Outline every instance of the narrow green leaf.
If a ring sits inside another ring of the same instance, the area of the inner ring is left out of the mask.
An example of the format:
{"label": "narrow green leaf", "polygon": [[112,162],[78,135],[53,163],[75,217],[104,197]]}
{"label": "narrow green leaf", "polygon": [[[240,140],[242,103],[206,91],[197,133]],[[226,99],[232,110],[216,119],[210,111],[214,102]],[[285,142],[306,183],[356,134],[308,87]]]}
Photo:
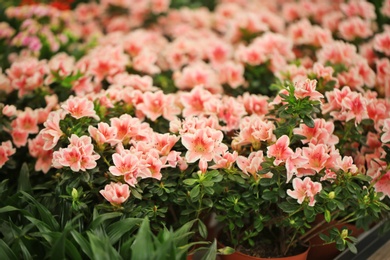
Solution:
{"label": "narrow green leaf", "polygon": [[[92,256],[93,254],[92,259],[97,260],[118,259],[122,259],[118,252],[115,250],[109,242],[108,237],[104,236],[103,237],[95,235],[95,234],[89,231],[87,233],[91,246]],[[144,250],[139,250],[142,251]]]}
{"label": "narrow green leaf", "polygon": [[94,229],[96,228],[104,222],[109,219],[115,218],[120,216],[123,214],[119,212],[110,212],[112,213],[107,213],[100,215],[99,215],[95,218],[94,219],[90,225],[90,229]]}
{"label": "narrow green leaf", "polygon": [[18,260],[19,259],[14,253],[2,239],[0,239],[0,259]]}
{"label": "narrow green leaf", "polygon": [[138,218],[125,218],[127,219],[120,220],[116,222],[107,227],[106,231],[111,243],[113,245],[117,242],[118,242],[121,237],[128,232],[138,227],[141,222],[142,224],[142,219]]}
{"label": "narrow green leaf", "polygon": [[27,163],[23,163],[19,174],[18,185],[18,191],[21,191],[30,192],[31,190],[30,175]]}
{"label": "narrow green leaf", "polygon": [[25,192],[21,191],[21,192],[23,196],[34,204],[38,211],[41,219],[45,224],[49,226],[51,231],[58,231],[59,229],[59,225],[57,221],[56,221],[54,217],[48,209],[41,204],[34,198],[29,194]]}
{"label": "narrow green leaf", "polygon": [[5,213],[15,211],[19,211],[19,209],[15,207],[11,206],[6,206],[2,208],[0,208],[0,213]]}
{"label": "narrow green leaf", "polygon": [[199,219],[198,224],[199,233],[201,236],[202,237],[205,239],[207,238],[208,233],[206,225]]}
{"label": "narrow green leaf", "polygon": [[217,253],[217,243],[215,239],[214,240],[213,242],[210,246],[201,259],[204,260],[216,259]]}
{"label": "narrow green leaf", "polygon": [[149,219],[146,217],[143,221],[134,241],[134,242],[131,247],[132,250],[131,259],[143,260],[147,260],[152,259],[152,257],[154,250],[154,246],[152,240],[152,235],[149,224]]}
{"label": "narrow green leaf", "polygon": [[52,260],[61,259],[65,259],[65,243],[66,237],[68,233],[68,230],[64,230],[60,236],[59,239],[56,240],[52,246],[51,251],[51,258]]}
{"label": "narrow green leaf", "polygon": [[174,232],[174,236],[175,242],[178,247],[182,246],[187,243],[188,240],[190,235],[194,233],[192,232],[190,232],[196,220],[192,220],[192,221],[187,222]]}
{"label": "narrow green leaf", "polygon": [[91,247],[87,239],[82,236],[81,234],[74,230],[70,231],[71,234],[74,239],[78,244],[82,251],[91,259],[92,259],[93,255],[93,253],[91,249]]}

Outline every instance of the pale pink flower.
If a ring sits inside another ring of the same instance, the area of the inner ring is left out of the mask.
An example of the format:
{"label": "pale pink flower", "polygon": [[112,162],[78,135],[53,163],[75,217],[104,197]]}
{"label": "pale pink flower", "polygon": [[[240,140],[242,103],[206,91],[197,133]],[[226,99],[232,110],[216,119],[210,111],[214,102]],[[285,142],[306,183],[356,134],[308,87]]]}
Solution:
{"label": "pale pink flower", "polygon": [[180,100],[183,106],[184,106],[182,114],[183,114],[183,117],[196,116],[201,115],[205,113],[205,104],[214,100],[213,94],[212,94],[202,86],[197,86],[190,91],[191,92],[186,93],[182,93],[180,96]]}
{"label": "pale pink flower", "polygon": [[294,91],[294,96],[299,99],[302,99],[308,96],[310,100],[317,101],[324,97],[321,93],[316,90],[317,82],[317,80],[313,80],[307,79],[304,80],[302,79],[294,83],[295,88]]}
{"label": "pale pink flower", "polygon": [[154,133],[152,139],[153,137],[153,140],[154,148],[158,150],[160,155],[167,156],[171,151],[171,150],[180,138],[180,137],[167,133],[163,134],[158,133]]}
{"label": "pale pink flower", "polygon": [[31,156],[37,158],[37,160],[35,164],[35,171],[42,171],[43,173],[47,173],[50,169],[52,165],[53,151],[51,150],[45,150],[43,149],[45,142],[45,141],[40,133],[33,139],[29,139],[28,142],[28,146],[29,152]]}
{"label": "pale pink flower", "polygon": [[199,160],[199,165],[204,172],[205,168],[204,167],[207,162],[211,161],[214,157],[223,153],[227,151],[228,147],[222,143],[223,136],[223,132],[210,128],[206,128],[197,130],[193,133],[187,133],[182,135],[182,144],[186,147],[187,151],[185,157],[187,162],[191,163]]}
{"label": "pale pink flower", "polygon": [[65,116],[66,115],[62,112],[64,111],[57,110],[59,111],[51,112],[49,115],[47,120],[44,124],[44,128],[42,129],[40,133],[45,141],[45,143],[42,149],[49,150],[53,148],[57,145],[57,144],[59,140],[64,133],[62,131],[60,127],[60,122]]}
{"label": "pale pink flower", "polygon": [[365,39],[373,34],[369,21],[363,20],[362,18],[358,17],[351,17],[341,22],[340,22],[338,27],[341,37],[346,40],[351,41],[357,38]]}
{"label": "pale pink flower", "polygon": [[168,120],[173,120],[181,111],[179,107],[175,105],[173,96],[168,94],[168,95],[164,94],[161,90],[156,92],[146,92],[143,94],[143,98],[142,102],[136,105],[136,109],[142,111],[147,117],[153,121],[155,121],[161,116]]}
{"label": "pale pink flower", "polygon": [[285,164],[286,172],[286,183],[288,183],[292,178],[294,174],[298,176],[300,174],[298,169],[302,168],[307,164],[309,159],[306,157],[302,155],[302,150],[301,148],[297,148],[294,153],[288,158],[287,159]]}
{"label": "pale pink flower", "polygon": [[70,170],[77,172],[95,168],[97,165],[96,161],[100,158],[100,155],[95,152],[89,136],[85,136],[79,137],[73,134],[69,139],[70,143],[67,148],[61,148],[53,153],[53,166],[60,168],[59,166],[63,167],[63,166],[72,168]]}
{"label": "pale pink flower", "polygon": [[240,119],[247,114],[244,105],[236,100],[236,99],[232,97],[228,97],[224,96],[222,100],[222,105],[217,108],[217,115],[219,119],[220,120],[224,122],[225,124],[222,129],[228,131],[234,130],[238,128],[240,123]]}
{"label": "pale pink flower", "polygon": [[17,112],[17,110],[15,106],[13,105],[5,105],[2,110],[2,114],[8,117],[16,116]]}
{"label": "pale pink flower", "polygon": [[380,52],[388,56],[390,56],[390,31],[386,31],[380,34],[376,34],[374,38],[374,42],[373,47],[376,51]]}
{"label": "pale pink flower", "polygon": [[330,62],[333,64],[344,64],[348,66],[355,63],[359,58],[356,47],[354,45],[341,41],[334,41],[330,43],[323,46],[323,47],[317,54],[318,61],[323,64],[326,64],[326,62]]}
{"label": "pale pink flower", "polygon": [[99,122],[96,128],[90,125],[88,128],[88,131],[91,136],[99,146],[101,146],[105,143],[109,143],[111,145],[117,144],[117,140],[115,139],[117,135],[117,129],[113,127],[110,127],[107,123],[103,122]]}
{"label": "pale pink flower", "polygon": [[242,171],[244,173],[248,175],[251,175],[256,179],[260,178],[258,177],[265,178],[270,178],[272,177],[272,173],[268,173],[263,175],[259,175],[258,172],[263,169],[262,168],[261,164],[264,160],[263,157],[263,153],[260,149],[259,151],[253,152],[247,157],[243,156],[238,156],[237,161],[236,160],[237,165]]}
{"label": "pale pink flower", "polygon": [[99,191],[102,196],[113,205],[117,206],[122,204],[123,203],[129,198],[130,194],[129,186],[126,184],[119,183],[110,182],[112,183],[106,185],[104,189]]}
{"label": "pale pink flower", "polygon": [[376,181],[375,185],[374,185],[376,192],[382,192],[383,194],[382,198],[386,196],[390,197],[390,171],[387,171],[384,175],[380,176]]}
{"label": "pale pink flower", "polygon": [[112,155],[114,166],[110,166],[109,169],[112,175],[117,176],[124,176],[126,181],[130,186],[134,187],[137,182],[138,173],[140,169],[139,170],[140,163],[141,165],[139,158],[135,155],[129,152],[125,153],[121,153],[121,154],[116,153]]}
{"label": "pale pink flower", "polygon": [[240,123],[240,131],[237,137],[233,139],[232,147],[238,147],[243,145],[250,144],[256,149],[259,149],[261,141],[267,141],[265,142],[273,141],[276,139],[274,134],[275,126],[271,121],[265,121],[261,116],[253,115],[252,116],[243,118]]}
{"label": "pale pink flower", "polygon": [[18,147],[18,148],[26,145],[29,133],[28,132],[21,129],[15,128],[13,130],[12,128],[11,134],[12,140],[15,146]]}
{"label": "pale pink flower", "polygon": [[381,141],[384,143],[386,143],[390,142],[390,119],[385,119],[384,121],[383,130],[382,128],[383,134],[381,137]]}
{"label": "pale pink flower", "polygon": [[96,78],[97,82],[101,82],[105,77],[110,77],[114,76],[119,73],[124,72],[129,62],[129,58],[123,51],[123,49],[118,46],[99,46],[92,50],[88,55],[89,56],[84,56],[85,59],[89,59],[90,63],[89,64],[89,70]]}
{"label": "pale pink flower", "polygon": [[143,126],[140,120],[127,114],[123,114],[118,118],[111,118],[110,120],[112,128],[116,128],[115,132],[117,132],[116,136],[114,140],[127,144],[130,140],[130,139],[140,135],[143,128]]}
{"label": "pale pink flower", "polygon": [[187,89],[192,89],[199,85],[201,85],[206,89],[213,93],[218,93],[222,92],[222,88],[219,83],[217,72],[211,68],[208,64],[201,62],[196,62],[198,63],[193,63],[185,67],[181,72],[177,71],[173,76],[173,78],[178,89],[184,90]]}
{"label": "pale pink flower", "polygon": [[133,60],[132,65],[135,70],[145,73],[153,75],[154,74],[160,73],[160,69],[156,64],[158,57],[156,53],[144,48],[138,55],[133,58]]}
{"label": "pale pink flower", "polygon": [[332,122],[325,121],[325,119],[321,118],[315,118],[314,121],[314,127],[308,127],[307,125],[303,124],[293,130],[294,134],[299,135],[306,137],[305,139],[301,140],[303,144],[309,143],[318,144],[322,144],[333,145],[337,144],[339,140],[337,136],[333,134],[335,126]]}
{"label": "pale pink flower", "polygon": [[220,40],[219,40],[214,39],[210,40],[210,46],[206,49],[206,54],[211,63],[215,66],[216,65],[222,64],[228,61],[231,57],[233,53],[233,49],[231,45],[224,41]]}
{"label": "pale pink flower", "polygon": [[24,131],[30,134],[38,133],[39,130],[38,125],[38,120],[36,111],[32,110],[29,106],[25,110],[17,115],[16,119],[12,121],[11,125],[13,129],[19,129],[20,131]]}
{"label": "pale pink flower", "polygon": [[381,12],[384,16],[389,17],[390,17],[390,0],[384,0],[383,3],[381,10]]}
{"label": "pale pink flower", "polygon": [[9,157],[13,155],[16,151],[15,147],[14,149],[11,142],[12,141],[4,141],[6,142],[2,142],[0,146],[0,170],[9,159]]}
{"label": "pale pink flower", "polygon": [[231,88],[235,89],[244,84],[245,83],[244,74],[244,69],[243,65],[239,63],[235,63],[231,61],[228,61],[224,63],[218,68],[219,72],[219,82],[222,84],[228,84]]}
{"label": "pale pink flower", "polygon": [[7,94],[11,93],[13,91],[13,87],[11,86],[11,82],[9,78],[4,74],[2,72],[2,68],[0,68],[0,92],[3,91]]}
{"label": "pale pink flower", "polygon": [[274,163],[276,166],[283,162],[286,162],[287,159],[294,154],[293,150],[289,147],[290,141],[289,137],[287,135],[283,135],[277,140],[275,144],[272,145],[267,147],[267,157],[269,158],[273,157],[275,158]]}
{"label": "pale pink flower", "polygon": [[328,150],[326,145],[324,144],[319,144],[315,145],[311,143],[309,143],[309,147],[303,147],[302,150],[302,155],[309,160],[308,161],[303,167],[308,171],[313,173],[311,174],[315,174],[315,172],[319,173],[321,170],[325,168],[327,162],[330,157],[330,156],[327,152]]}
{"label": "pale pink flower", "polygon": [[54,80],[54,76],[53,74],[57,75],[61,78],[65,77],[69,75],[73,72],[75,63],[75,58],[72,56],[70,56],[66,53],[62,52],[57,54],[52,57],[51,58],[48,63],[48,69],[53,73],[49,75],[44,81],[48,84],[52,83],[53,78]]}
{"label": "pale pink flower", "polygon": [[255,114],[261,116],[265,116],[268,112],[268,100],[269,98],[265,96],[251,94],[247,92],[245,92],[242,97],[238,97],[239,101],[241,98],[241,101],[244,105],[246,112],[250,115]]}
{"label": "pale pink flower", "polygon": [[301,205],[304,201],[308,200],[309,204],[307,205],[312,206],[314,206],[316,201],[315,200],[315,195],[319,193],[322,189],[322,184],[318,182],[314,182],[308,177],[307,177],[303,180],[299,178],[295,178],[293,181],[293,186],[294,190],[289,189],[287,190],[287,194],[291,197],[298,200],[296,201]]}
{"label": "pale pink flower", "polygon": [[354,164],[353,159],[351,156],[344,156],[343,158],[339,157],[339,158],[337,161],[336,169],[337,167],[345,172],[349,172],[354,174],[357,173],[358,169],[356,165]]}
{"label": "pale pink flower", "polygon": [[350,1],[346,3],[342,3],[340,4],[340,8],[346,16],[350,17],[353,16],[359,16],[365,19],[369,20],[369,19],[373,20],[376,19],[375,6],[371,3],[367,1],[362,1],[356,0],[354,1]]}
{"label": "pale pink flower", "polygon": [[351,89],[356,90],[360,92],[364,92],[363,88],[364,84],[364,79],[360,76],[358,67],[351,67],[348,71],[344,71],[342,72],[337,75],[337,79],[339,83],[340,86],[349,86]]}
{"label": "pale pink flower", "polygon": [[144,170],[139,172],[137,175],[143,179],[146,178],[153,178],[159,180],[161,180],[162,177],[161,170],[164,166],[162,161],[160,159],[158,150],[154,149],[149,149],[143,156],[143,161],[142,163],[147,166]]}
{"label": "pale pink flower", "polygon": [[93,102],[84,97],[72,97],[66,100],[66,101],[61,107],[74,118],[79,119],[83,117],[91,117],[95,119],[96,120],[100,120],[94,109],[94,105]]}
{"label": "pale pink flower", "polygon": [[233,151],[233,154],[227,151],[221,155],[217,155],[214,157],[214,161],[216,163],[209,168],[213,169],[230,169],[236,161],[238,157],[238,153],[235,151]]}
{"label": "pale pink flower", "polygon": [[48,69],[45,61],[44,60],[40,61],[35,58],[27,58],[13,62],[10,68],[6,70],[7,75],[11,85],[15,90],[18,90],[18,96],[21,97],[28,93],[30,93],[35,89],[43,86],[44,77],[47,73]]}
{"label": "pale pink flower", "polygon": [[152,13],[156,14],[163,13],[167,11],[168,11],[170,4],[171,0],[152,0],[150,1],[151,7],[150,6]]}

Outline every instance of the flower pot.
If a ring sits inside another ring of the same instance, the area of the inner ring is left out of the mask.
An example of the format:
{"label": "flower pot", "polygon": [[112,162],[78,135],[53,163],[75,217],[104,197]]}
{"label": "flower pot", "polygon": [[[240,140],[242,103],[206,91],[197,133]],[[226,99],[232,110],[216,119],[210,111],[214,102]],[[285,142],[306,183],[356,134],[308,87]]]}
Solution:
{"label": "flower pot", "polygon": [[263,260],[267,259],[278,260],[306,260],[310,249],[310,247],[306,247],[308,248],[303,252],[297,255],[282,257],[269,257],[271,258],[263,257],[256,257],[248,255],[245,254],[238,251],[234,252],[233,254],[227,255],[223,255],[222,254],[221,259],[226,260]]}
{"label": "flower pot", "polygon": [[[318,235],[310,239],[311,248],[307,258],[310,260],[327,260],[332,259],[339,255],[342,252],[337,249],[335,244],[330,244],[322,245],[324,242]],[[344,227],[352,231],[352,236],[357,237],[365,231],[362,229],[358,229],[355,225],[348,223],[346,224],[342,224],[334,226],[339,229],[340,229]],[[329,223],[323,223],[325,224],[319,228],[323,228],[326,226],[330,226],[335,222],[331,222]],[[315,221],[318,222],[322,221],[319,219]],[[328,232],[324,232],[325,235],[328,235]]]}

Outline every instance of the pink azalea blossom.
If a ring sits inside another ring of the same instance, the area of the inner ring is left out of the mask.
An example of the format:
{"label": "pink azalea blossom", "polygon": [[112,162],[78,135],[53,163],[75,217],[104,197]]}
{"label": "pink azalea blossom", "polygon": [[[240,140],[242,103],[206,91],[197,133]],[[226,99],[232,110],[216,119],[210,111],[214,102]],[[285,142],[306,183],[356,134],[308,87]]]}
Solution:
{"label": "pink azalea blossom", "polygon": [[383,197],[386,196],[390,197],[390,171],[387,171],[384,175],[380,176],[376,181],[376,182],[374,186],[376,191],[378,192],[382,192],[383,193]]}
{"label": "pink azalea blossom", "polygon": [[322,189],[322,184],[318,182],[314,182],[308,177],[307,176],[304,180],[297,178],[293,179],[293,182],[292,182],[294,190],[289,189],[287,190],[287,194],[291,197],[295,199],[297,199],[298,203],[301,204],[306,200],[308,200],[309,204],[307,205],[312,206],[314,206],[316,201],[315,200],[315,195],[319,193]]}
{"label": "pink azalea blossom", "polygon": [[383,134],[381,137],[381,141],[384,143],[386,143],[390,142],[390,119],[385,119],[384,121],[383,130],[382,128]]}
{"label": "pink azalea blossom", "polygon": [[62,131],[59,124],[62,119],[64,118],[65,114],[60,111],[56,111],[50,113],[47,120],[44,124],[44,128],[42,129],[40,133],[45,142],[43,149],[48,150],[54,148],[57,144],[59,140],[64,133]]}
{"label": "pink azalea blossom", "polygon": [[9,157],[13,155],[16,151],[17,150],[13,148],[11,141],[5,141],[7,142],[2,142],[0,146],[0,170],[9,159]]}
{"label": "pink azalea blossom", "polygon": [[267,157],[271,158],[273,157],[275,158],[274,163],[276,166],[283,162],[286,162],[287,159],[294,154],[293,150],[289,147],[290,141],[289,137],[287,135],[283,135],[277,140],[275,144],[272,145],[267,147]]}
{"label": "pink azalea blossom", "polygon": [[330,156],[327,152],[328,150],[326,145],[324,144],[319,144],[315,145],[311,143],[309,143],[309,147],[303,147],[302,150],[302,155],[308,159],[308,162],[303,167],[315,173],[315,172],[319,173],[321,170],[325,168],[327,161],[330,157]]}
{"label": "pink azalea blossom", "polygon": [[70,167],[72,171],[77,172],[95,168],[97,165],[97,161],[101,156],[95,152],[89,136],[85,136],[79,137],[73,134],[69,139],[70,143],[67,148],[61,148],[53,153],[53,165],[58,168],[64,167]]}
{"label": "pink azalea blossom", "polygon": [[204,170],[205,162],[209,162],[216,156],[221,154],[229,148],[224,144],[222,142],[223,136],[223,132],[210,128],[206,128],[204,129],[200,129],[195,131],[195,133],[187,133],[182,136],[182,144],[186,147],[187,151],[185,157],[187,162],[191,163],[200,160],[199,164]]}
{"label": "pink azalea blossom", "polygon": [[324,97],[320,92],[316,91],[317,82],[316,80],[304,79],[306,80],[302,80],[295,82],[294,86],[295,84],[294,96],[299,99],[302,99],[308,96],[310,100],[315,100],[319,101],[320,99]]}
{"label": "pink azalea blossom", "polygon": [[113,205],[120,205],[122,204],[129,198],[130,194],[130,190],[128,185],[126,184],[118,183],[111,182],[111,183],[106,185],[104,189],[105,190],[100,190],[100,194],[108,201]]}
{"label": "pink azalea blossom", "polygon": [[74,118],[79,119],[83,117],[91,117],[95,119],[96,120],[100,120],[95,111],[93,102],[84,97],[74,97],[66,100],[66,101],[61,107]]}

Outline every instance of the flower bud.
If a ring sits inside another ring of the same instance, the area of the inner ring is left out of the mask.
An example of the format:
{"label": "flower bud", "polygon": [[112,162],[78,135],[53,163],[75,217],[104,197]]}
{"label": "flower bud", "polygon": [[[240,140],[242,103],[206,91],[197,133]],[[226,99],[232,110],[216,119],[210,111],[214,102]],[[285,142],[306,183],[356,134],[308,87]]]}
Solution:
{"label": "flower bud", "polygon": [[334,199],[335,197],[335,192],[333,191],[328,194],[329,199]]}
{"label": "flower bud", "polygon": [[348,230],[349,229],[343,229],[341,233],[341,237],[343,240],[347,238],[349,233]]}
{"label": "flower bud", "polygon": [[77,201],[77,200],[79,196],[77,189],[73,188],[71,193],[72,199],[73,201]]}

